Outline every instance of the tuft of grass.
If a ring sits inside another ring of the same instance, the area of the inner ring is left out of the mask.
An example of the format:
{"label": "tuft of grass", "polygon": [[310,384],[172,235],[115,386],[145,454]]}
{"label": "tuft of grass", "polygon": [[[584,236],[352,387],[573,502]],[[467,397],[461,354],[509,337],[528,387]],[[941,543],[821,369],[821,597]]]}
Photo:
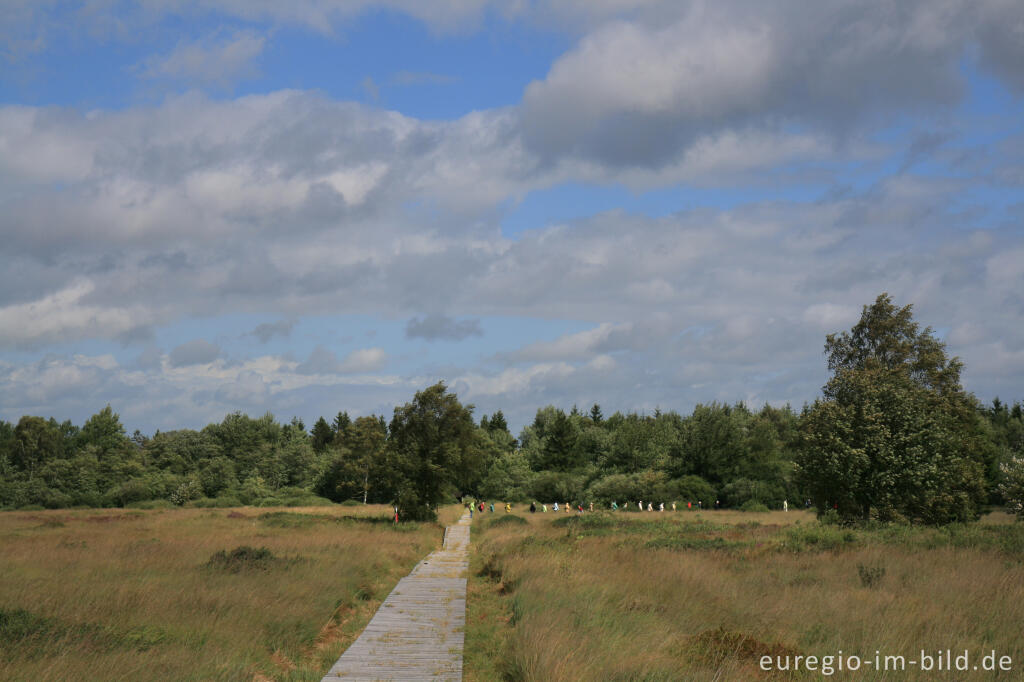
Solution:
{"label": "tuft of grass", "polygon": [[879,586],[886,573],[886,569],[884,565],[872,565],[858,562],[857,567],[861,585],[866,588],[873,588]]}
{"label": "tuft of grass", "polygon": [[255,570],[268,570],[277,565],[281,565],[285,563],[282,559],[274,556],[273,552],[265,547],[256,548],[246,545],[237,547],[229,552],[221,550],[210,557],[205,566],[212,569],[233,573]]}
{"label": "tuft of grass", "polygon": [[519,526],[528,525],[528,522],[523,518],[516,515],[507,514],[489,519],[488,523],[488,527],[515,526]]}

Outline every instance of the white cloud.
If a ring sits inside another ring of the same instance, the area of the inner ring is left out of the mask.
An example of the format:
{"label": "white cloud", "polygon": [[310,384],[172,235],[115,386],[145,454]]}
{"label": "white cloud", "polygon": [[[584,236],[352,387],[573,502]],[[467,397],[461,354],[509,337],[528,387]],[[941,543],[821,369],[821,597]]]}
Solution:
{"label": "white cloud", "polygon": [[97,289],[93,281],[82,279],[67,287],[34,301],[0,307],[0,345],[18,346],[59,341],[80,336],[101,336],[112,337],[132,330],[150,321],[150,317],[143,306],[117,307],[90,304],[87,297]]}
{"label": "white cloud", "polygon": [[186,82],[192,84],[202,84],[226,87],[241,79],[255,76],[257,72],[253,62],[264,50],[266,38],[249,31],[237,31],[227,35],[219,33],[194,42],[180,42],[169,54],[148,58],[138,69],[140,77],[148,79],[167,79]]}

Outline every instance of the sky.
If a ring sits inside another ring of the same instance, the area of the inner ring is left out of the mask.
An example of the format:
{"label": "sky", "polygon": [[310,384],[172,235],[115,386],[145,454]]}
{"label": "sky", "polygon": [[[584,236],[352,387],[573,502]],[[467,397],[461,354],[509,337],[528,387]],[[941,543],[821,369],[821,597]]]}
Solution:
{"label": "sky", "polygon": [[314,422],[318,416],[385,414],[440,379],[481,415],[501,408],[516,432],[542,407],[688,413],[699,402],[802,405],[817,398],[828,376],[823,349],[826,334],[849,329],[882,291],[906,306],[964,362],[963,385],[983,402],[1024,400],[1024,4],[1016,0],[342,0],[3,0],[0,4],[0,420],[35,414],[80,423],[109,403],[130,432],[202,427],[234,411]]}

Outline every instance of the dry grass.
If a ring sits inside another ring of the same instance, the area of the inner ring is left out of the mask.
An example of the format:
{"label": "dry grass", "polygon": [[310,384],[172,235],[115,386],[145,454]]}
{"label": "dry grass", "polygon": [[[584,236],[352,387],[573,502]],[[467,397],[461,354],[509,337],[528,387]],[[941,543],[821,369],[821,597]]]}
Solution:
{"label": "dry grass", "polygon": [[[130,679],[175,680],[319,679],[359,631],[394,584],[426,554],[440,545],[442,530],[439,524],[392,525],[386,506],[285,509],[189,509],[158,511],[103,510],[2,513],[0,524],[0,680]],[[211,557],[244,546],[270,551],[229,555],[227,564],[210,563]],[[443,509],[443,523],[458,517],[458,507]]]}
{"label": "dry grass", "polygon": [[[758,669],[761,655],[853,653],[871,659],[876,651],[916,658],[922,649],[968,649],[976,658],[991,650],[1013,657],[1015,672],[1000,679],[1021,679],[1024,660],[1020,623],[1024,622],[1024,527],[995,516],[985,524],[943,530],[896,528],[854,531],[820,526],[805,512],[757,514],[706,512],[699,514],[620,514],[580,524],[526,513],[527,525],[476,523],[467,630],[467,679],[562,680],[725,680],[817,678],[821,673],[771,677]],[[972,679],[970,674],[908,672],[884,675],[863,668],[856,679]],[[990,672],[973,679],[995,679]]]}

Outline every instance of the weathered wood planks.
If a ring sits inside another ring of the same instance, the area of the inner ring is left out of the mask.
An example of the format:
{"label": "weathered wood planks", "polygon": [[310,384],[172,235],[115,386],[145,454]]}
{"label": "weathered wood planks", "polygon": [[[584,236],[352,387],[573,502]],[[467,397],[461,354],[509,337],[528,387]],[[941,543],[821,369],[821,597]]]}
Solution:
{"label": "weathered wood planks", "polygon": [[470,534],[470,521],[468,511],[455,525],[447,528],[442,549],[432,553],[418,564],[409,575],[399,582],[359,637],[338,660],[321,682],[340,680],[461,680],[465,616],[466,580]]}

